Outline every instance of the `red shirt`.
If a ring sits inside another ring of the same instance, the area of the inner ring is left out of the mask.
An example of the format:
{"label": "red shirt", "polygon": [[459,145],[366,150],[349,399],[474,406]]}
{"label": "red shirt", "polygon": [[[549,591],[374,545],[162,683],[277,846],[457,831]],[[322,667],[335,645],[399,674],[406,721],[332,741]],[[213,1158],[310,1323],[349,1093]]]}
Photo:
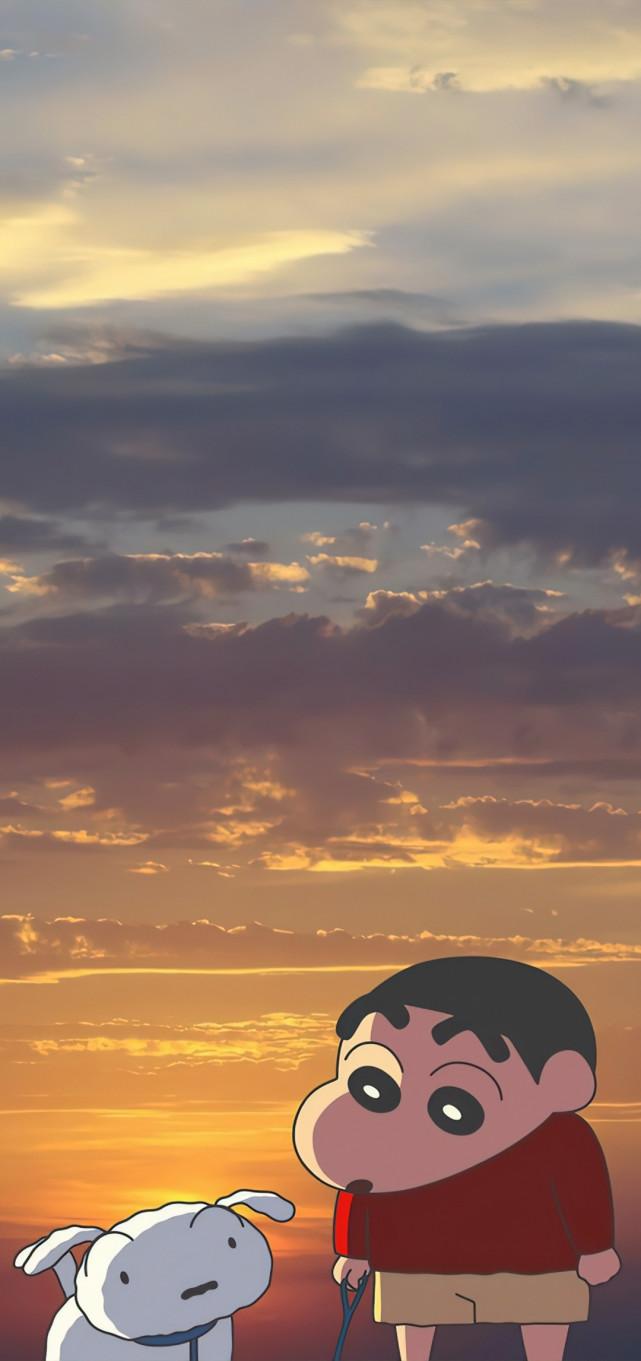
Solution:
{"label": "red shirt", "polygon": [[591,1127],[575,1113],[551,1116],[543,1125],[504,1151],[463,1172],[426,1185],[393,1192],[358,1194],[339,1191],[334,1218],[334,1246],[338,1255],[366,1259],[374,1270],[394,1272],[491,1274],[497,1272],[533,1274],[577,1269],[578,1257],[610,1248],[613,1242],[613,1215],[610,1183],[603,1153]]}

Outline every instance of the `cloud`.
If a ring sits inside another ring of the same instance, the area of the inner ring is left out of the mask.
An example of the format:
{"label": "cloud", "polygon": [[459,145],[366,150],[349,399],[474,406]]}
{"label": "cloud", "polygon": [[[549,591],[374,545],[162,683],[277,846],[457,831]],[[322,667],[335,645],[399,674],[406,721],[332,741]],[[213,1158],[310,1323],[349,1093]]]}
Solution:
{"label": "cloud", "polygon": [[89,744],[218,743],[224,731],[233,743],[290,743],[302,724],[310,742],[316,725],[324,743],[364,750],[377,755],[377,734],[384,716],[384,746],[398,755],[554,756],[631,757],[640,739],[638,672],[641,656],[639,609],[588,610],[546,622],[531,636],[522,636],[499,614],[469,609],[470,595],[449,594],[441,599],[430,599],[411,612],[341,627],[325,617],[290,613],[253,626],[240,623],[192,636],[182,625],[189,617],[177,610],[141,606],[33,619],[5,627],[0,634],[0,725],[5,753],[44,747],[73,750]]}
{"label": "cloud", "polygon": [[542,90],[552,92],[563,102],[582,104],[596,108],[608,107],[610,100],[592,83],[563,75],[538,75],[531,71],[527,72],[521,81],[515,80],[507,68],[497,82],[486,83],[482,76],[469,85],[462,82],[457,71],[438,71],[419,65],[408,67],[398,66],[369,68],[356,80],[357,88],[376,90],[389,93],[431,94],[458,92],[489,94],[502,90],[512,94],[515,89],[535,95]]}
{"label": "cloud", "polygon": [[[453,823],[479,836],[477,855],[483,857],[483,845],[509,843],[527,860],[556,864],[641,863],[641,812],[630,812],[606,802],[599,802],[588,808],[576,803],[562,803],[547,798],[512,800],[491,795],[461,796],[439,809],[436,820],[452,818]],[[448,830],[452,835],[453,825],[449,824]]]}
{"label": "cloud", "polygon": [[[184,241],[178,250],[152,249],[139,245],[108,244],[92,236],[86,220],[68,205],[54,202],[34,207],[33,213],[6,219],[0,238],[3,249],[2,270],[10,277],[10,302],[16,307],[42,310],[75,308],[117,300],[158,298],[164,295],[223,289],[244,284],[266,273],[318,256],[339,255],[369,244],[366,232],[322,229],[281,230],[253,238],[248,233],[234,246]],[[46,261],[46,269],[33,270],[33,258]],[[35,254],[30,258],[27,241]]]}
{"label": "cloud", "polygon": [[89,545],[84,535],[69,530],[63,526],[49,519],[11,515],[0,516],[0,553],[9,555],[14,552],[40,553],[55,551],[72,551],[85,548]]}
{"label": "cloud", "polygon": [[472,537],[478,535],[483,528],[482,521],[472,518],[462,523],[450,525],[447,529],[460,540],[459,545],[438,545],[433,542],[421,545],[421,550],[429,557],[443,557],[458,561],[481,549],[481,543],[478,537]]}
{"label": "cloud", "polygon": [[[314,1060],[325,1065],[325,1077],[334,1065],[337,1040],[334,1015],[319,1011],[273,1011],[242,1019],[192,1020],[170,1023],[120,1016],[78,1021],[42,1020],[35,1026],[13,1025],[10,1041],[5,1042],[5,1055],[10,1063],[22,1066],[30,1062],[41,1076],[40,1059],[46,1061],[48,1074],[55,1067],[59,1092],[64,1072],[73,1091],[88,1059],[95,1079],[96,1069],[114,1084],[113,1061],[148,1079],[155,1074],[175,1079],[177,1066],[187,1071],[226,1065],[225,1081],[233,1080],[233,1069],[241,1065],[245,1073],[261,1064],[266,1070],[270,1090],[277,1074],[297,1074]],[[631,1095],[638,1090],[636,1063],[639,1027],[599,1027],[600,1072],[605,1075],[604,1095]],[[626,1118],[640,1120],[639,1102],[628,1100],[597,1100],[590,1112],[595,1119]],[[175,1089],[162,1101],[166,1109],[190,1107],[189,1097],[184,1103]],[[296,1093],[292,1092],[290,1102],[285,1101],[278,1113],[287,1127]]]}
{"label": "cloud", "polygon": [[539,630],[543,616],[561,616],[560,602],[565,598],[563,592],[553,588],[517,587],[509,583],[499,584],[488,579],[465,586],[455,586],[424,592],[425,599],[441,599],[449,601],[452,606],[474,614],[486,614],[506,621],[522,634],[531,630]]}
{"label": "cloud", "polygon": [[98,1056],[120,1055],[137,1061],[147,1072],[177,1062],[189,1066],[241,1064],[263,1064],[280,1071],[296,1071],[318,1052],[333,1050],[336,1044],[335,1028],[331,1018],[322,1014],[295,1014],[276,1012],[261,1015],[252,1020],[205,1021],[192,1024],[158,1024],[119,1017],[99,1023],[81,1021],[76,1025],[40,1025],[38,1037],[21,1036],[13,1042],[12,1051],[15,1056],[31,1053],[51,1061],[66,1055],[90,1056],[94,1063]]}
{"label": "cloud", "polygon": [[541,82],[544,87],[555,94],[564,102],[574,102],[585,103],[597,107],[606,107],[609,101],[592,85],[584,81],[574,79],[564,76],[555,76],[553,77],[544,77]]}
{"label": "cloud", "polygon": [[49,830],[28,827],[15,823],[0,825],[0,844],[18,850],[23,849],[30,854],[39,851],[43,853],[64,849],[81,851],[112,850],[120,851],[138,846],[147,840],[148,833],[131,829],[125,829],[110,831],[82,828],[56,828]]}
{"label": "cloud", "polygon": [[302,583],[309,581],[309,574],[306,568],[297,562],[286,563],[268,562],[248,563],[254,583],[263,586],[286,586],[299,591]]}
{"label": "cloud", "polygon": [[72,791],[58,799],[60,806],[67,811],[74,811],[78,809],[93,806],[95,803],[95,789],[89,785]]}
{"label": "cloud", "polygon": [[391,969],[416,960],[455,953],[499,954],[554,967],[554,963],[609,963],[641,960],[641,945],[583,938],[565,941],[562,937],[531,938],[524,935],[498,936],[421,932],[414,935],[399,933],[354,935],[340,928],[303,932],[271,928],[258,923],[227,928],[209,920],[175,922],[161,925],[125,923],[107,918],[95,921],[82,917],[47,919],[31,915],[10,914],[0,917],[4,978],[59,974],[67,970],[143,969],[284,970]]}
{"label": "cloud", "polygon": [[574,7],[554,0],[538,0],[531,4],[507,4],[499,0],[450,0],[446,3],[419,3],[415,0],[358,0],[332,6],[335,36],[356,49],[365,62],[376,55],[387,64],[367,68],[356,84],[388,90],[432,88],[437,75],[457,74],[466,89],[477,92],[535,89],[544,77],[565,80],[568,68],[579,82],[634,80],[638,73],[636,51],[639,35],[639,16],[635,6],[611,0],[582,0],[580,25],[576,23]]}
{"label": "cloud", "polygon": [[[290,613],[255,625],[196,623],[181,607],[111,607],[98,613],[51,616],[7,625],[0,633],[0,738],[17,803],[7,807],[3,838],[12,855],[109,853],[130,868],[143,840],[149,857],[172,866],[210,863],[222,874],[304,871],[314,873],[477,866],[535,869],[572,865],[637,865],[641,860],[638,811],[629,800],[614,812],[602,783],[615,778],[634,780],[641,764],[641,711],[638,682],[641,653],[640,609],[561,614],[557,593],[482,583],[435,592],[373,592],[354,623],[340,626],[325,618]],[[549,778],[545,800],[498,799],[490,781],[496,776]],[[19,773],[35,768],[59,779],[79,771],[64,793],[44,789],[36,807]],[[552,791],[572,772],[583,779],[575,799]],[[401,771],[415,767],[419,785],[382,774],[395,761]]]}
{"label": "cloud", "polygon": [[358,612],[359,616],[367,622],[382,622],[393,615],[406,617],[418,611],[428,598],[430,592],[424,591],[393,591],[380,588],[368,593],[364,606]]}
{"label": "cloud", "polygon": [[[301,542],[310,544],[319,549],[324,550],[331,547],[332,553],[322,552],[314,557],[308,557],[313,563],[339,566],[342,562],[347,566],[350,561],[373,561],[368,555],[375,551],[374,545],[381,542],[383,536],[394,528],[389,521],[385,521],[382,526],[366,520],[333,533],[315,530],[302,533],[299,537]],[[365,571],[376,570],[370,566],[359,569]]]}
{"label": "cloud", "polygon": [[241,502],[346,501],[452,506],[461,525],[474,520],[474,532],[466,535],[485,549],[531,543],[538,552],[574,565],[604,563],[618,550],[641,560],[641,528],[635,508],[641,493],[637,464],[626,455],[640,416],[637,369],[641,355],[641,327],[600,323],[544,323],[425,334],[392,325],[355,328],[333,336],[230,345],[166,340],[143,356],[100,365],[13,369],[1,374],[0,400],[7,453],[0,471],[0,494],[44,513],[100,505],[146,513],[200,511]]}
{"label": "cloud", "polygon": [[88,327],[73,322],[58,320],[46,326],[43,335],[28,354],[14,353],[9,356],[8,365],[19,369],[25,367],[56,367],[62,365],[98,365],[146,355],[159,345],[162,349],[166,343],[166,335],[149,328],[119,326],[95,321]]}
{"label": "cloud", "polygon": [[141,863],[135,866],[130,867],[129,872],[144,876],[151,877],[168,872],[168,867],[160,862],[150,860]]}
{"label": "cloud", "polygon": [[307,293],[306,300],[314,304],[315,308],[336,309],[354,313],[354,320],[368,321],[374,313],[379,320],[383,318],[403,322],[412,321],[435,325],[452,325],[461,320],[448,298],[440,294],[415,291],[399,288],[371,288],[351,289],[347,288],[337,292]]}
{"label": "cloud", "polygon": [[457,71],[433,71],[420,66],[406,68],[402,67],[369,67],[359,78],[356,83],[358,88],[378,90],[388,92],[421,94],[460,90],[461,87]]}
{"label": "cloud", "polygon": [[41,810],[38,806],[30,803],[20,797],[18,791],[11,791],[4,794],[0,794],[0,817],[21,817],[38,814]]}
{"label": "cloud", "polygon": [[441,588],[399,592],[381,589],[370,592],[362,609],[356,612],[366,622],[380,621],[394,614],[405,616],[415,613],[428,601],[444,601],[456,608],[472,614],[483,614],[504,620],[521,633],[540,629],[543,615],[551,615],[559,611],[559,601],[563,599],[563,593],[552,588],[516,587],[508,583],[503,585],[487,580],[463,586],[459,585]]}
{"label": "cloud", "polygon": [[322,552],[314,555],[308,555],[308,560],[312,566],[317,567],[341,579],[347,579],[351,577],[375,573],[379,565],[377,560],[353,555],[333,555]]}
{"label": "cloud", "polygon": [[272,871],[301,870],[325,873],[344,873],[367,869],[454,868],[458,867],[532,869],[560,866],[600,865],[641,866],[641,814],[600,801],[589,807],[545,798],[512,800],[491,795],[462,795],[453,800],[426,808],[412,790],[401,786],[386,796],[379,784],[376,813],[355,815],[354,824],[334,834],[320,823],[316,840],[308,844],[295,840],[296,816],[279,826],[272,847],[259,854],[257,863]]}
{"label": "cloud", "polygon": [[107,600],[161,603],[234,596],[242,592],[281,587],[298,588],[309,579],[309,571],[298,563],[257,562],[240,563],[233,557],[215,551],[175,554],[153,553],[121,555],[113,553],[97,558],[83,558],[60,562],[41,576],[29,577],[20,572],[15,573],[7,589],[17,595],[53,597],[60,600]]}
{"label": "cloud", "polygon": [[236,553],[251,557],[260,557],[267,556],[270,551],[270,546],[266,541],[257,539],[252,537],[247,537],[241,540],[229,543],[225,546],[227,552]]}
{"label": "cloud", "polygon": [[321,531],[310,531],[301,535],[301,541],[311,543],[318,547],[323,547],[327,545],[332,545],[336,543],[336,535],[328,534]]}

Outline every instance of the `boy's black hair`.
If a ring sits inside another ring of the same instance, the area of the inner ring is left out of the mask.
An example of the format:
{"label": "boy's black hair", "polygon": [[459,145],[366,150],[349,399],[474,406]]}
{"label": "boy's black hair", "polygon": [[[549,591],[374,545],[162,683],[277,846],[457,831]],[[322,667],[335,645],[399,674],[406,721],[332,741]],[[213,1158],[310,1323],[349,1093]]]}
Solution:
{"label": "boy's black hair", "polygon": [[349,1039],[365,1016],[378,1012],[397,1028],[404,1028],[409,1022],[408,1006],[444,1012],[448,1016],[436,1024],[431,1035],[441,1045],[458,1033],[470,1030],[480,1039],[492,1060],[500,1062],[510,1057],[503,1036],[509,1038],[537,1083],[547,1059],[561,1050],[574,1050],[586,1059],[594,1073],[596,1066],[596,1041],[590,1017],[580,1001],[569,988],[543,969],[501,957],[455,956],[422,961],[396,973],[348,1005],[339,1016],[336,1029],[340,1039]]}

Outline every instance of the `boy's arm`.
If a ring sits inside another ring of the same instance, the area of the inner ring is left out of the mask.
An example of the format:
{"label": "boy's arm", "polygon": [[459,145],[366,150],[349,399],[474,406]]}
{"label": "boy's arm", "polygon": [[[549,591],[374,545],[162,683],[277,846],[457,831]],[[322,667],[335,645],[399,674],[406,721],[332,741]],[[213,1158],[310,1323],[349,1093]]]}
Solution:
{"label": "boy's arm", "polygon": [[614,1248],[614,1220],[611,1187],[606,1162],[596,1135],[583,1119],[575,1115],[564,1124],[553,1150],[553,1187],[560,1215],[567,1233],[579,1256],[578,1273],[591,1284],[599,1284],[609,1279],[618,1271],[620,1263]]}
{"label": "boy's arm", "polygon": [[368,1253],[368,1208],[366,1196],[359,1196],[346,1191],[339,1191],[336,1201],[334,1217],[334,1249],[341,1256],[365,1259]]}
{"label": "boy's arm", "polygon": [[339,1282],[346,1278],[351,1288],[355,1289],[360,1278],[369,1271],[368,1254],[369,1243],[368,1224],[368,1206],[365,1198],[345,1191],[339,1191],[336,1202],[333,1228],[334,1248],[338,1256],[333,1272],[334,1278]]}

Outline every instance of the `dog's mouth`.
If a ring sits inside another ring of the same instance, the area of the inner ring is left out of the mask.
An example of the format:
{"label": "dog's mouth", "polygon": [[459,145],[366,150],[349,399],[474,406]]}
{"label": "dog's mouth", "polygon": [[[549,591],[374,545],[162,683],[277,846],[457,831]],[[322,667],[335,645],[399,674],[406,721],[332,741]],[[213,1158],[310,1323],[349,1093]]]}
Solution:
{"label": "dog's mouth", "polygon": [[218,1288],[218,1282],[214,1280],[199,1285],[188,1288],[181,1292],[181,1299],[186,1300]]}
{"label": "dog's mouth", "polygon": [[347,1192],[354,1194],[367,1194],[371,1192],[373,1188],[373,1183],[367,1179],[357,1179],[350,1182],[345,1188]]}

